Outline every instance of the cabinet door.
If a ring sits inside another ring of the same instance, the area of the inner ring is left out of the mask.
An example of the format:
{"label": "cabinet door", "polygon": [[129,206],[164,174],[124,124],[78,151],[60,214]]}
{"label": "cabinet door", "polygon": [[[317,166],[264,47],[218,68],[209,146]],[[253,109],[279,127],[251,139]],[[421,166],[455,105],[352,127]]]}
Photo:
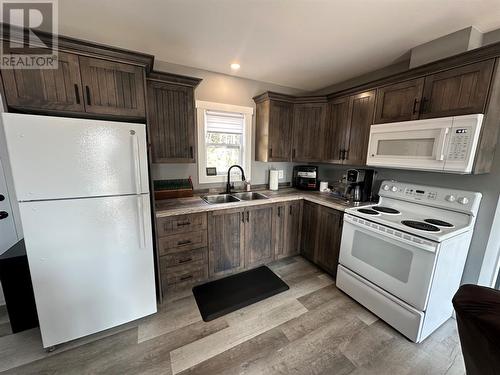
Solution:
{"label": "cabinet door", "polygon": [[307,103],[305,104],[296,104],[294,107],[293,134],[293,139],[292,160],[305,162],[310,161],[320,161],[323,157],[323,142],[321,141],[324,137],[324,131],[326,119],[326,103]]}
{"label": "cabinet door", "polygon": [[478,113],[484,113],[488,93],[493,69],[494,59],[459,67],[425,77],[423,107],[420,118],[442,117]]}
{"label": "cabinet door", "polygon": [[320,206],[314,203],[308,202],[304,202],[303,205],[302,223],[301,238],[300,242],[301,244],[300,249],[303,256],[312,261],[314,261],[318,230],[319,210]]}
{"label": "cabinet door", "polygon": [[273,228],[274,210],[274,205],[265,205],[263,206],[258,206],[250,207],[245,210],[245,218],[246,222],[245,227],[245,267],[249,268],[269,262],[273,260],[274,254]]}
{"label": "cabinet door", "polygon": [[142,67],[93,58],[79,56],[82,81],[85,93],[85,110],[89,113],[133,117],[145,117],[144,69]]}
{"label": "cabinet door", "polygon": [[8,105],[16,108],[84,112],[84,107],[82,97],[82,91],[78,57],[77,55],[60,52],[58,54],[58,69],[10,69],[2,70],[2,74],[6,98]]}
{"label": "cabinet door", "polygon": [[275,101],[271,100],[270,104],[269,123],[269,161],[274,162],[287,161],[291,161],[292,126],[293,120],[293,104],[284,102]]}
{"label": "cabinet door", "polygon": [[320,207],[319,221],[318,240],[315,261],[317,264],[328,272],[335,276],[336,274],[339,256],[342,228],[342,212],[332,209],[324,207]]}
{"label": "cabinet door", "polygon": [[377,96],[374,123],[384,123],[393,122],[414,120],[419,118],[419,112],[421,104],[421,100],[424,84],[424,78],[417,79],[401,82],[383,87],[377,89]]}
{"label": "cabinet door", "polygon": [[275,206],[274,225],[273,230],[274,234],[275,248],[275,258],[279,259],[287,256],[286,245],[286,203],[280,203]]}
{"label": "cabinet door", "polygon": [[350,131],[346,133],[344,160],[344,164],[353,165],[365,165],[369,139],[370,127],[373,121],[373,117],[375,100],[375,91],[370,91],[355,95],[350,97]]}
{"label": "cabinet door", "polygon": [[350,128],[351,116],[350,105],[350,97],[343,97],[334,100],[328,103],[326,127],[326,135],[324,139],[325,145],[325,150],[324,159],[328,162],[341,164],[343,159],[346,137],[347,139]]}
{"label": "cabinet door", "polygon": [[232,209],[215,211],[208,214],[209,261],[209,273],[210,277],[220,276],[242,270],[244,269],[244,237],[245,217],[243,209]]}
{"label": "cabinet door", "polygon": [[148,120],[152,150],[152,158],[153,163],[166,163],[170,162],[175,163],[182,162],[195,163],[195,128],[196,130],[194,107],[194,88],[158,82],[147,81],[148,97]]}
{"label": "cabinet door", "polygon": [[302,201],[295,201],[286,203],[284,214],[285,218],[285,246],[283,256],[290,256],[297,255],[300,251],[300,239],[302,219],[302,214],[301,210],[302,206]]}

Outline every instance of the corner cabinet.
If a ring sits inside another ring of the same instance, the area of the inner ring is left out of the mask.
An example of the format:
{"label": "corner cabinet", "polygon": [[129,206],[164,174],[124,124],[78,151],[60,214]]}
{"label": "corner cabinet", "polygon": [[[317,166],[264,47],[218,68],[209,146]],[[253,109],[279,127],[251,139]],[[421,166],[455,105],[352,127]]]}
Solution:
{"label": "corner cabinet", "polygon": [[200,83],[201,79],[194,78],[158,72],[152,72],[147,79],[148,121],[153,163],[196,163],[196,120],[194,96],[194,89]]}

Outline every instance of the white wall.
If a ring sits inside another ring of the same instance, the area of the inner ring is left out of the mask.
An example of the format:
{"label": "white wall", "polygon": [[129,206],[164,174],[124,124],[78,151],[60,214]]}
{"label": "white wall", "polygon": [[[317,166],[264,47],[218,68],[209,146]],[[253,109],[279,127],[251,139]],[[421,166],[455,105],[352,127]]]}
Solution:
{"label": "white wall", "polygon": [[[307,94],[300,90],[233,76],[178,65],[160,61],[155,61],[154,69],[156,70],[196,77],[203,79],[195,91],[195,100],[200,100],[251,107],[255,108],[255,104],[251,98],[266,91],[276,91],[282,93],[294,95]],[[198,184],[198,174],[197,165],[193,163],[187,164],[153,164],[152,169],[153,179],[186,178],[192,176],[194,189],[203,189],[211,187],[222,187],[224,184]],[[290,182],[294,163],[266,163],[254,161],[255,143],[255,112],[252,128],[252,159],[251,184],[264,184],[268,182],[268,170],[272,167],[284,170],[284,178],[280,182]]]}

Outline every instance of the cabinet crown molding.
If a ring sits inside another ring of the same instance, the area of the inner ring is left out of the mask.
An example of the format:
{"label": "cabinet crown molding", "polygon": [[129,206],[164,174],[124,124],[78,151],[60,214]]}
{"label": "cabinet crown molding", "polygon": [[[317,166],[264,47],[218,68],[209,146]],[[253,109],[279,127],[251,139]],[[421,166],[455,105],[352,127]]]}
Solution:
{"label": "cabinet crown molding", "polygon": [[186,86],[194,88],[198,86],[203,79],[176,74],[158,71],[151,71],[147,76],[147,81],[155,81],[165,83],[169,83],[179,85]]}

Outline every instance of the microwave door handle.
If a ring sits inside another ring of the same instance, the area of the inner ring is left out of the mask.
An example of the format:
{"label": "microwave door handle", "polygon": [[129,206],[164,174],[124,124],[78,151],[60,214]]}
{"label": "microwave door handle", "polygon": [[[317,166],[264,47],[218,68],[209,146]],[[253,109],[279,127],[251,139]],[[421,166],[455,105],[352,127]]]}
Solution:
{"label": "microwave door handle", "polygon": [[445,156],[444,154],[447,141],[448,137],[447,136],[449,132],[450,128],[446,127],[441,130],[440,139],[440,146],[438,151],[439,151],[436,156],[436,160],[441,161],[443,161]]}

